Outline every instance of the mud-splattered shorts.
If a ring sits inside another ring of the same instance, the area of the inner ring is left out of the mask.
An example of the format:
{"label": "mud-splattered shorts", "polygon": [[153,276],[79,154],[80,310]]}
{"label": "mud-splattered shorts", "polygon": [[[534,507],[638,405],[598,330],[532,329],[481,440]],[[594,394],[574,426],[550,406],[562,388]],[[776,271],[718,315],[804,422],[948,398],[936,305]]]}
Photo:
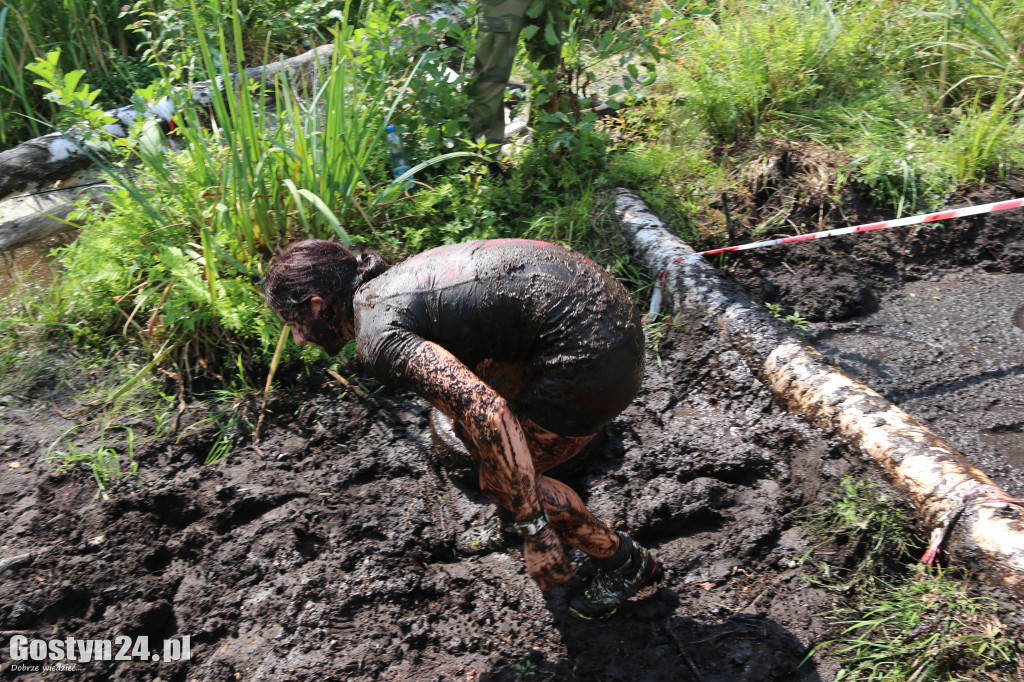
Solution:
{"label": "mud-splattered shorts", "polygon": [[561,361],[542,358],[532,363],[536,369],[527,385],[509,401],[515,415],[529,419],[546,430],[568,438],[594,434],[626,408],[636,396],[643,378],[644,366],[644,348],[642,332],[622,338],[619,344],[611,348],[577,354],[570,360]]}

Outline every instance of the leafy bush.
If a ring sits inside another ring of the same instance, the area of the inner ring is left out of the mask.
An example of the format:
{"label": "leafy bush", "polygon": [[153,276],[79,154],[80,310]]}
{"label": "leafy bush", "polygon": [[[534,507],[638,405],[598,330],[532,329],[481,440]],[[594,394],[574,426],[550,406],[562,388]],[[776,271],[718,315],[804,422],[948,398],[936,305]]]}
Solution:
{"label": "leafy bush", "polygon": [[679,83],[689,107],[712,135],[722,140],[731,141],[757,133],[764,121],[778,112],[792,111],[826,95],[840,96],[862,85],[858,82],[865,77],[866,62],[861,53],[869,27],[835,13],[828,2],[821,1],[808,3],[787,0],[767,6],[740,4],[718,17],[699,19],[699,27],[677,54],[681,67]]}
{"label": "leafy bush", "polygon": [[[115,141],[123,162],[135,165],[131,175],[109,168],[120,188],[111,200],[112,211],[95,217],[77,241],[60,252],[64,272],[55,290],[54,305],[65,319],[79,321],[78,337],[95,342],[114,330],[135,336],[151,346],[182,345],[202,366],[227,365],[244,373],[254,365],[268,365],[283,329],[253,286],[264,261],[285,241],[299,237],[335,238],[351,244],[374,241],[376,205],[397,195],[396,184],[388,181],[380,143],[384,127],[417,69],[411,69],[399,80],[350,26],[339,34],[331,63],[317,66],[317,89],[298,94],[287,81],[211,92],[215,130],[206,131],[200,110],[177,94],[179,152],[145,142],[156,132],[152,123],[141,118],[128,138]],[[81,73],[61,74],[53,56],[36,64],[36,72],[78,121],[93,124],[92,143],[101,147],[104,136],[94,129],[107,123]],[[221,50],[215,50],[198,26],[198,59],[208,77],[230,79]],[[241,24],[237,20],[230,25],[233,47],[241,54]],[[230,42],[223,25],[216,30],[218,47]],[[391,108],[381,107],[391,97]]]}
{"label": "leafy bush", "polygon": [[[118,191],[112,198],[109,212],[93,218],[75,242],[59,250],[57,259],[64,269],[52,295],[64,319],[77,323],[70,329],[78,342],[102,344],[110,333],[142,339],[155,348],[169,339],[194,343],[194,355],[207,366],[237,366],[240,358],[244,365],[269,365],[281,327],[248,277],[231,271],[211,279],[193,226],[183,223],[164,225],[154,219],[127,190]],[[208,235],[221,250],[230,251],[232,236],[227,230]],[[288,349],[289,357],[294,357],[296,351]]]}

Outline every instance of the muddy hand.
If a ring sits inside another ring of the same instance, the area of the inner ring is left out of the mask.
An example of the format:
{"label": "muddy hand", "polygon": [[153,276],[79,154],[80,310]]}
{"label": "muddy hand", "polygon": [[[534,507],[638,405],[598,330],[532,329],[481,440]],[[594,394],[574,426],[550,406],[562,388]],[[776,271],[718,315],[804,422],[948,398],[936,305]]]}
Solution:
{"label": "muddy hand", "polygon": [[542,590],[547,590],[557,586],[569,580],[576,569],[576,564],[567,560],[560,541],[557,535],[549,525],[535,535],[524,537],[524,549],[527,571]]}

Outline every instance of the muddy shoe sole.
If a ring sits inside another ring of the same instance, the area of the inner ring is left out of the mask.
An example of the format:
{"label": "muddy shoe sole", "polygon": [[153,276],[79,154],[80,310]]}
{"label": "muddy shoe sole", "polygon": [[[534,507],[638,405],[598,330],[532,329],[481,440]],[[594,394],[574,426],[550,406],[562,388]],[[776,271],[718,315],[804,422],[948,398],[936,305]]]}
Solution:
{"label": "muddy shoe sole", "polygon": [[[635,589],[629,598],[637,594],[646,587],[661,581],[664,577],[664,571],[660,563],[656,557],[652,557],[653,561],[653,566],[646,576],[639,581]],[[584,613],[574,607],[570,603],[569,609],[572,614],[577,617],[586,620],[600,620],[608,618],[615,614],[622,604],[618,604],[605,611],[591,614]],[[627,598],[623,603],[629,599]]]}

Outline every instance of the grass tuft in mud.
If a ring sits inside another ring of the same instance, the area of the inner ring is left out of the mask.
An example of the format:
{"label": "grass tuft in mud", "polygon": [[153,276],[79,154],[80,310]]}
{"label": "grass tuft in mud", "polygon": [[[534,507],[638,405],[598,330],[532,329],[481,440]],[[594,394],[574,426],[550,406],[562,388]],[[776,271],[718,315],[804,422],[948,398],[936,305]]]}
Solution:
{"label": "grass tuft in mud", "polygon": [[57,473],[63,473],[75,467],[82,467],[90,471],[98,487],[96,497],[101,497],[105,500],[110,498],[108,488],[121,481],[139,481],[138,463],[135,459],[134,452],[135,437],[132,429],[128,426],[126,444],[124,448],[124,458],[116,449],[105,444],[105,433],[101,433],[99,447],[77,445],[63,436],[53,444],[48,452],[39,462],[55,467]]}
{"label": "grass tuft in mud", "polygon": [[814,648],[808,656],[824,656],[841,665],[835,680],[900,680],[917,681],[963,679],[1022,679],[1016,662],[1022,652],[1020,643],[1010,638],[997,614],[997,601],[979,593],[969,575],[959,570],[927,567],[915,561],[924,543],[911,528],[907,509],[873,482],[845,477],[830,500],[802,512],[801,522],[806,531],[831,538],[807,551],[800,560],[829,557],[815,563],[819,573],[813,580],[822,587],[849,594],[846,604],[824,615],[831,619],[834,635]]}
{"label": "grass tuft in mud", "polygon": [[973,594],[969,576],[959,576],[953,571],[922,568],[919,573],[911,573],[902,580],[874,579],[862,591],[856,607],[841,609],[833,614],[842,630],[836,638],[821,645],[820,650],[841,663],[842,670],[835,680],[876,679],[916,681],[958,679],[1021,679],[1016,663],[1021,653],[1020,643],[1008,638],[1004,627],[995,614],[995,600]]}

